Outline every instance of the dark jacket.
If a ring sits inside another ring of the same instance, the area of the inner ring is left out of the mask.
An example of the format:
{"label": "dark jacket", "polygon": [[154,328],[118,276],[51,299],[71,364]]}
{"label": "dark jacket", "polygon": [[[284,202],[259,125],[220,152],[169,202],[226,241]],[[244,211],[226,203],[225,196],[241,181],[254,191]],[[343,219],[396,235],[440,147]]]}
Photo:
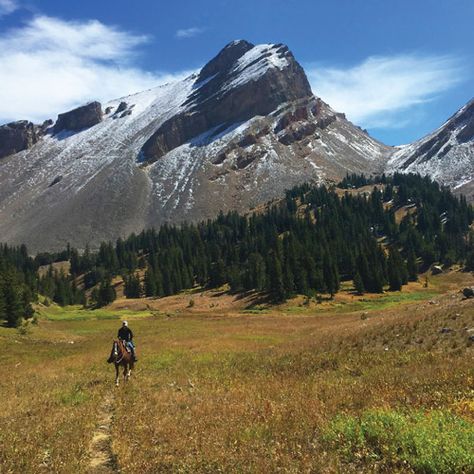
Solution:
{"label": "dark jacket", "polygon": [[118,338],[125,341],[132,341],[133,337],[133,333],[127,326],[123,326],[119,329],[118,334]]}

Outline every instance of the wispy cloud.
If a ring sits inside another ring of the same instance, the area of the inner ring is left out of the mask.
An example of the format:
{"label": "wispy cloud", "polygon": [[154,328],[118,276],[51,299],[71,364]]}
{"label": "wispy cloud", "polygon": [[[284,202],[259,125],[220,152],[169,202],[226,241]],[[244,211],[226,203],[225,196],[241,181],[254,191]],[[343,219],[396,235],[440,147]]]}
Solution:
{"label": "wispy cloud", "polygon": [[13,0],[0,0],[0,16],[8,15],[12,13],[19,8],[19,5],[17,1]]}
{"label": "wispy cloud", "polygon": [[386,128],[399,127],[408,125],[407,112],[414,112],[417,106],[436,99],[439,94],[451,88],[463,79],[463,72],[459,59],[449,56],[426,56],[418,54],[406,54],[393,56],[379,56],[369,57],[360,64],[350,67],[332,67],[313,65],[307,69],[308,74],[314,93],[330,104],[335,109],[346,113],[349,119],[365,128]]}
{"label": "wispy cloud", "polygon": [[201,34],[206,30],[204,28],[194,27],[190,27],[192,28],[182,29],[178,29],[175,34],[176,38],[183,39],[191,38]]}
{"label": "wispy cloud", "polygon": [[98,21],[73,22],[45,16],[37,16],[21,27],[8,30],[0,33],[0,107],[0,122],[19,119],[43,120],[92,99],[102,100],[115,98],[152,87],[182,77],[182,74],[150,73],[134,65],[138,47],[149,40],[147,36],[136,35],[102,23]]}

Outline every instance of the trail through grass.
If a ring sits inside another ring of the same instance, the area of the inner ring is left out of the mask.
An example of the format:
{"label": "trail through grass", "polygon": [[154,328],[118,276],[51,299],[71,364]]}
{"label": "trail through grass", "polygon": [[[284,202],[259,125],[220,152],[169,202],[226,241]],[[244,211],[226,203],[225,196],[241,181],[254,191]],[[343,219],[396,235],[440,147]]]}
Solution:
{"label": "trail through grass", "polygon": [[[283,307],[243,314],[241,305],[226,311],[196,311],[195,307],[185,311],[190,295],[172,299],[173,311],[127,309],[87,311],[77,308],[42,307],[39,321],[24,334],[12,329],[0,328],[0,344],[9,349],[2,359],[7,382],[0,385],[3,408],[0,414],[0,472],[45,473],[80,473],[98,457],[107,465],[128,473],[180,472],[184,473],[355,472],[469,472],[474,406],[473,343],[468,340],[474,325],[474,305],[456,292],[445,294],[447,282],[440,282],[437,288],[382,296],[336,306],[340,302],[317,305],[292,314]],[[136,336],[139,360],[137,370],[129,383],[114,389],[114,368],[105,363],[122,318],[127,318]],[[119,305],[133,307],[133,302],[123,301]]]}

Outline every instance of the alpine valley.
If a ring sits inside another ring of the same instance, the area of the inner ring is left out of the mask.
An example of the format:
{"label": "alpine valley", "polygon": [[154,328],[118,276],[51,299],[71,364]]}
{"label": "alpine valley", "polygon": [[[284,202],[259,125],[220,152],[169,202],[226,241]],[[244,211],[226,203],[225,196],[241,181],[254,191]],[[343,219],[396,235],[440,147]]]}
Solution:
{"label": "alpine valley", "polygon": [[474,199],[474,102],[469,103],[432,134],[410,145],[390,147],[380,143],[313,94],[304,71],[287,47],[281,44],[254,44],[240,40],[229,44],[197,73],[182,80],[102,104],[94,102],[59,115],[56,121],[49,120],[39,126],[24,120],[0,126],[0,236],[2,241],[16,244],[25,243],[32,252],[62,249],[69,243],[79,249],[162,224],[203,220],[229,210],[245,213],[266,202],[284,195],[285,190],[304,182],[325,183],[337,182],[348,173],[378,174],[399,171],[426,174]]}

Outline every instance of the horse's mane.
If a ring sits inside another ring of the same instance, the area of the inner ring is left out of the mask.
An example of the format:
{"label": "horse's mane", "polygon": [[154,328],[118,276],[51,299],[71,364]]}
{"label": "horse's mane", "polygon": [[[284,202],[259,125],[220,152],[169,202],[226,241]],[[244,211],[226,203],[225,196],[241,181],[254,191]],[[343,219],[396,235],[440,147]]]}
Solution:
{"label": "horse's mane", "polygon": [[120,363],[123,359],[124,360],[128,362],[128,359],[131,358],[131,355],[127,349],[127,348],[124,341],[120,339],[114,339],[113,344],[112,353],[115,349],[115,345],[117,345],[117,348],[119,360]]}

